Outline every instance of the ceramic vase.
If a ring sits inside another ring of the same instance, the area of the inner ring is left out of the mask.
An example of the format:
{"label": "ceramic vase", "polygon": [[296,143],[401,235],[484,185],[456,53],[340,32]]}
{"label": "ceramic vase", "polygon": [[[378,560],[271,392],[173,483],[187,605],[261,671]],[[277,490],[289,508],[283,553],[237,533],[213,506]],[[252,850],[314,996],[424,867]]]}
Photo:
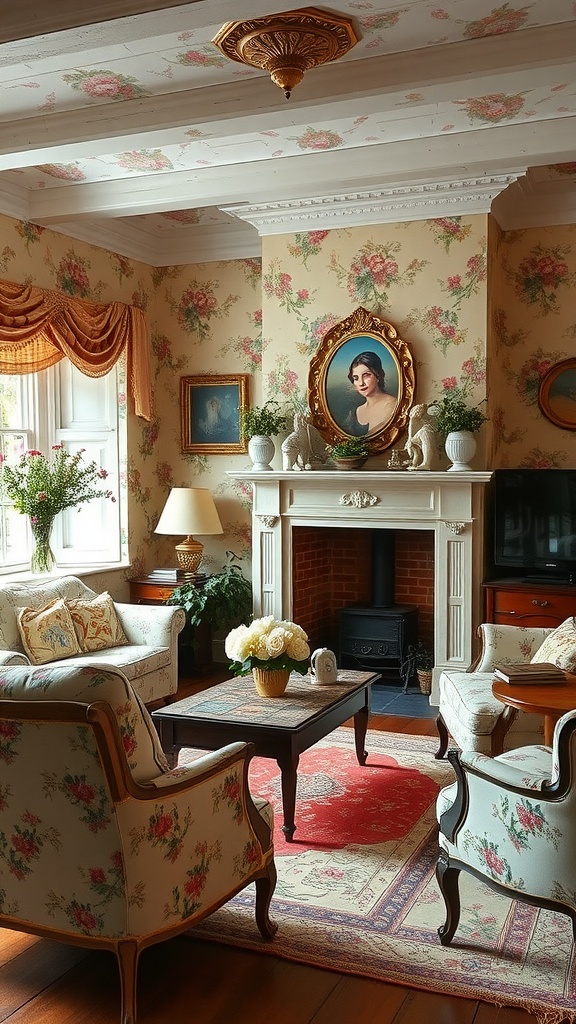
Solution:
{"label": "ceramic vase", "polygon": [[255,435],[249,439],[248,446],[248,452],[253,464],[251,468],[255,471],[271,471],[272,467],[270,463],[275,453],[275,445],[269,437],[261,435]]}
{"label": "ceramic vase", "polygon": [[31,528],[34,541],[34,545],[31,558],[31,571],[34,573],[46,573],[52,570],[54,563],[54,557],[50,547],[50,540],[53,524],[53,519],[43,523],[35,523],[31,521]]}
{"label": "ceramic vase", "polygon": [[260,696],[267,697],[273,697],[280,696],[285,692],[289,679],[290,673],[290,669],[266,669],[259,667],[254,667],[252,672],[257,691]]}
{"label": "ceramic vase", "polygon": [[445,443],[445,450],[448,457],[452,464],[447,471],[471,471],[472,467],[469,464],[475,453],[477,445],[476,440],[472,432],[463,430],[461,431],[453,431],[447,435]]}

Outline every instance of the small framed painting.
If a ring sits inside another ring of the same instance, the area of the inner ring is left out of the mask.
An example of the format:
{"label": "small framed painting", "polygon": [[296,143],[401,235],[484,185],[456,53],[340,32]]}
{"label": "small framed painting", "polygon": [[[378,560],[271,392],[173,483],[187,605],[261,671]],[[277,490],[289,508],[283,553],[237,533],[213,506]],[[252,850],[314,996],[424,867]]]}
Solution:
{"label": "small framed painting", "polygon": [[569,358],[554,365],[542,379],[539,386],[538,401],[539,406],[544,416],[558,427],[572,431],[576,430],[576,358]]}
{"label": "small framed painting", "polygon": [[240,454],[247,452],[247,442],[242,438],[241,425],[241,416],[248,403],[248,387],[249,375],[245,374],[230,375],[209,375],[185,376],[180,379],[181,446],[183,453],[208,454]]}

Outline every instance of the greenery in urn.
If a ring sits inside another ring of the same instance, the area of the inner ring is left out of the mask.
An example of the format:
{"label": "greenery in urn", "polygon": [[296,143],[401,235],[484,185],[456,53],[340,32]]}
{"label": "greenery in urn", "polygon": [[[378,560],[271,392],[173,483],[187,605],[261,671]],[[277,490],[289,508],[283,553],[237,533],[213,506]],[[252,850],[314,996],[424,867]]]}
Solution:
{"label": "greenery in urn", "polygon": [[335,459],[344,458],[366,458],[370,454],[368,445],[364,437],[357,436],[353,436],[344,439],[327,448],[328,453]]}
{"label": "greenery in urn", "polygon": [[252,613],[252,587],[235,561],[237,557],[231,552],[227,552],[228,563],[221,572],[211,575],[203,582],[198,585],[191,580],[176,587],[165,603],[169,605],[178,605],[185,610],[188,627],[195,627],[207,622],[215,628],[235,626],[243,622],[248,622]]}
{"label": "greenery in urn", "polygon": [[271,437],[276,435],[287,427],[287,415],[282,411],[278,402],[274,399],[269,399],[263,406],[243,409],[241,413],[241,432],[244,440],[257,436]]}
{"label": "greenery in urn", "polygon": [[255,669],[276,670],[284,669],[304,675],[308,670],[310,663],[310,651],[307,634],[299,625],[287,620],[277,620],[270,615],[253,620],[249,625],[240,625],[229,633],[225,642],[225,651],[231,662],[230,669],[236,677],[247,675]]}
{"label": "greenery in urn", "polygon": [[434,654],[432,648],[428,647],[424,642],[420,641],[410,649],[413,653],[415,665],[416,668],[426,671],[431,671],[434,667]]}
{"label": "greenery in urn", "polygon": [[32,567],[34,571],[49,571],[53,564],[53,557],[49,547],[50,534],[55,516],[64,509],[75,508],[95,498],[108,498],[116,500],[111,490],[102,490],[99,484],[107,478],[108,472],[93,462],[87,463],[83,461],[84,448],[71,455],[62,444],[53,445],[51,459],[35,448],[24,452],[15,465],[10,465],[0,456],[2,467],[1,481],[3,494],[11,500],[16,511],[29,516],[36,547],[32,557]]}
{"label": "greenery in urn", "polygon": [[480,407],[486,399],[474,406],[468,405],[467,400],[471,385],[471,378],[465,378],[464,383],[458,384],[456,377],[449,377],[442,380],[443,393],[441,398],[434,402],[430,410],[434,414],[435,428],[444,441],[449,433],[457,431],[467,431],[476,433],[488,418]]}

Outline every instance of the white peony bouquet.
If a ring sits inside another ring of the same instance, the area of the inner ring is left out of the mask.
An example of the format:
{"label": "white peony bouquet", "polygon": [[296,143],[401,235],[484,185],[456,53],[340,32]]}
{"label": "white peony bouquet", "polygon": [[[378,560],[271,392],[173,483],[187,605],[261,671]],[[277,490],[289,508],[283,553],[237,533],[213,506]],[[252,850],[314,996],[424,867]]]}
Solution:
{"label": "white peony bouquet", "polygon": [[273,615],[256,619],[248,626],[243,624],[230,631],[225,642],[225,653],[231,661],[230,670],[237,676],[247,675],[253,668],[276,669],[288,669],[304,675],[308,670],[310,662],[310,651],[307,634],[301,627],[290,621],[276,620]]}

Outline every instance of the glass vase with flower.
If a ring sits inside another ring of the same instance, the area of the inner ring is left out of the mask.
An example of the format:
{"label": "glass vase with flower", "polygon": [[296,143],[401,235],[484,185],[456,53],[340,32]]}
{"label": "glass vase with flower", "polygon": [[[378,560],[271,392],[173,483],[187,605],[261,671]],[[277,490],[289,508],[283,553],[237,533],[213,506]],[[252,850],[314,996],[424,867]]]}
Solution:
{"label": "glass vase with flower", "polygon": [[87,463],[83,460],[84,448],[72,454],[61,444],[53,445],[51,459],[35,448],[23,453],[15,465],[8,464],[0,455],[2,494],[12,502],[16,511],[29,517],[34,544],[31,560],[31,568],[34,573],[50,572],[54,564],[54,557],[50,545],[51,533],[56,515],[65,509],[77,507],[93,499],[102,497],[116,500],[111,490],[102,490],[98,484],[108,476],[107,471],[93,462]]}
{"label": "glass vase with flower", "polygon": [[262,696],[279,696],[283,694],[288,683],[291,671],[304,675],[308,670],[310,663],[310,651],[307,634],[299,625],[287,620],[277,620],[271,615],[256,619],[249,625],[239,625],[226,636],[225,651],[231,662],[230,669],[235,676],[243,676],[252,673],[258,693]]}

